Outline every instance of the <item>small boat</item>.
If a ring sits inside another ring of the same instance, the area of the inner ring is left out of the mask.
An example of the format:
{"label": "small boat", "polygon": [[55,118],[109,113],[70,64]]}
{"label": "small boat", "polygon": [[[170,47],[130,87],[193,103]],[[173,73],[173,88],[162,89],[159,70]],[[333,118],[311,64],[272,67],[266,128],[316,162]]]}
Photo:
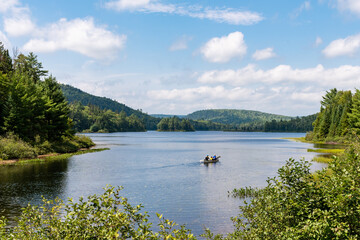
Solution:
{"label": "small boat", "polygon": [[201,160],[202,163],[215,163],[219,161],[219,158],[222,156],[218,156],[214,159],[210,159],[206,160],[206,159]]}

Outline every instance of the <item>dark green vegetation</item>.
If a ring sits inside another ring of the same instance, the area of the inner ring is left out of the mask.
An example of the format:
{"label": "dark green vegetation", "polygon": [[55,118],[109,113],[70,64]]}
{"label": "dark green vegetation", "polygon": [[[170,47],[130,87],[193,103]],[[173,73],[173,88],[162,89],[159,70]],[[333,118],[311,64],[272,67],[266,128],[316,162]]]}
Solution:
{"label": "dark green vegetation", "polygon": [[6,219],[0,218],[0,239],[60,239],[101,239],[196,239],[191,232],[183,226],[179,226],[172,221],[163,218],[162,215],[158,215],[159,221],[158,225],[159,231],[157,232],[151,229],[152,225],[149,221],[147,213],[141,213],[142,205],[132,206],[128,200],[120,195],[121,188],[107,187],[102,195],[95,195],[89,196],[85,201],[82,197],[76,202],[70,199],[68,204],[64,204],[61,200],[57,199],[54,201],[43,200],[43,206],[39,207],[30,205],[24,209],[15,227],[11,228],[6,228]]}
{"label": "dark green vegetation", "polygon": [[0,42],[0,137],[0,158],[4,159],[33,157],[38,154],[42,154],[50,152],[73,152],[83,147],[88,147],[93,145],[92,141],[84,137],[76,137],[72,128],[72,123],[69,117],[69,108],[58,83],[52,75],[48,76],[47,71],[43,70],[42,64],[38,61],[36,56],[32,52],[27,56],[20,54],[13,59],[10,58],[8,50],[7,51]]}
{"label": "dark green vegetation", "polygon": [[110,110],[101,109],[97,106],[93,105],[84,106],[79,102],[75,102],[77,103],[70,104],[70,117],[73,121],[75,131],[80,132],[123,132],[132,131],[132,132],[145,131],[146,130],[143,122],[134,114],[129,116],[123,111],[116,113]]}
{"label": "dark green vegetation", "polygon": [[239,125],[249,123],[265,123],[266,121],[279,120],[288,120],[292,119],[291,117],[265,113],[256,111],[244,110],[217,109],[212,110],[205,110],[197,111],[186,116],[186,117],[193,120],[206,120],[218,123],[235,125]]}
{"label": "dark green vegetation", "polygon": [[267,121],[264,126],[264,131],[267,132],[305,132],[312,131],[313,129],[312,123],[314,122],[317,116],[317,114],[307,116],[294,118],[290,120],[286,121],[281,120],[279,121],[274,120],[270,121]]}
{"label": "dark green vegetation", "polygon": [[[110,110],[114,112],[114,113],[118,113],[125,112],[127,117],[132,115],[135,116],[141,120],[145,126],[146,130],[156,130],[156,126],[160,119],[156,118],[144,113],[140,110],[135,110],[123,104],[105,97],[100,97],[89,94],[69,85],[65,85],[61,84],[61,88],[66,99],[69,103],[77,105],[79,103],[84,106],[95,106],[102,110]],[[73,119],[76,120],[78,119]]]}
{"label": "dark green vegetation", "polygon": [[310,164],[304,160],[298,161],[291,159],[283,167],[279,169],[277,177],[269,179],[266,187],[260,190],[251,188],[239,189],[234,191],[235,195],[242,197],[252,197],[251,201],[240,207],[241,213],[233,219],[235,230],[226,236],[214,236],[208,229],[205,235],[209,239],[360,239],[360,213],[359,209],[360,203],[360,150],[359,145],[353,145],[345,154],[331,162],[327,168],[314,174],[310,174]]}
{"label": "dark green vegetation", "polygon": [[158,123],[157,127],[158,131],[195,131],[194,127],[190,122],[188,119],[183,119],[181,120],[177,117],[174,117],[170,118],[164,118]]}
{"label": "dark green vegetation", "polygon": [[306,140],[314,141],[339,142],[345,142],[350,141],[360,133],[360,93],[357,89],[354,95],[349,91],[339,91],[336,89],[331,89],[322,99],[320,112],[313,125],[314,127],[313,132],[307,133]]}
{"label": "dark green vegetation", "polygon": [[303,117],[296,117],[296,118],[285,116],[273,114],[265,113],[257,111],[243,110],[234,110],[220,109],[216,110],[204,110],[195,112],[188,115],[185,117],[197,121],[204,120],[216,123],[221,125],[220,129],[223,130],[233,131],[272,132],[303,132],[312,131],[312,124],[316,117],[316,115],[312,115]]}

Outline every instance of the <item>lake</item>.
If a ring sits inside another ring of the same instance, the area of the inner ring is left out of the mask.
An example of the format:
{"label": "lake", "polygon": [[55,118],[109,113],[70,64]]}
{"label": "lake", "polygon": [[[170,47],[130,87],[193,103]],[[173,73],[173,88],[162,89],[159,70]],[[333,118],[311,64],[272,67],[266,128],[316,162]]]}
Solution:
{"label": "lake", "polygon": [[[317,153],[306,152],[308,148],[313,148],[312,144],[301,143],[283,139],[289,137],[303,137],[303,133],[254,133],[232,132],[158,132],[150,131],[141,133],[126,133],[88,134],[99,147],[110,147],[107,151],[74,156],[65,160],[42,163],[34,163],[16,166],[6,166],[0,167],[0,214],[12,218],[19,215],[20,209],[28,203],[39,204],[42,196],[48,199],[59,197],[63,199],[70,197],[76,199],[80,196],[103,192],[102,188],[109,184],[116,186],[123,186],[122,194],[133,204],[143,204],[144,210],[149,213],[154,224],[158,224],[155,213],[162,213],[165,217],[187,226],[197,235],[203,233],[203,228],[207,227],[216,233],[225,233],[233,230],[231,218],[239,213],[238,207],[243,201],[228,197],[228,191],[245,186],[261,187],[266,185],[266,178],[275,176],[278,169],[291,157],[298,159],[303,157],[307,160],[311,160]],[[222,155],[219,163],[206,165],[199,163],[208,154]],[[313,163],[313,170],[323,168],[323,164]]]}

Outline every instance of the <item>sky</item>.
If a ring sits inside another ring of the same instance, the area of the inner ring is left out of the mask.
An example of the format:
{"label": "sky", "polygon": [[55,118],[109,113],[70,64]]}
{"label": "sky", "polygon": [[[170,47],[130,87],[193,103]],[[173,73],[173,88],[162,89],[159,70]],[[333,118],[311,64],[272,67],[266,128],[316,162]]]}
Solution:
{"label": "sky", "polygon": [[292,116],[304,116],[319,112],[322,96],[331,88],[354,91],[360,84],[360,0],[223,0],[174,1],[166,0],[0,0],[0,41],[12,52],[16,49],[24,54],[35,53],[45,69],[55,76],[58,82],[71,85],[94,95],[107,97],[149,114],[185,114],[204,109],[245,109]]}

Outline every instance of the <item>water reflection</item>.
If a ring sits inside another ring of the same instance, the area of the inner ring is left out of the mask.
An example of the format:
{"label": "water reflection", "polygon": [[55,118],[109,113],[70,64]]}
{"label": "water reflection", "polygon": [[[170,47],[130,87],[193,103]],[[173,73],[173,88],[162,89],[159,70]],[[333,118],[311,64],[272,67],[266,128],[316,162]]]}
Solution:
{"label": "water reflection", "polygon": [[55,161],[44,163],[27,164],[14,166],[2,166],[0,169],[0,216],[6,216],[10,221],[20,214],[21,208],[26,206],[28,203],[37,204],[41,204],[41,195],[48,199],[53,199],[62,194],[64,189],[64,184],[66,184],[66,173],[68,169],[68,160],[63,160],[59,161]]}

